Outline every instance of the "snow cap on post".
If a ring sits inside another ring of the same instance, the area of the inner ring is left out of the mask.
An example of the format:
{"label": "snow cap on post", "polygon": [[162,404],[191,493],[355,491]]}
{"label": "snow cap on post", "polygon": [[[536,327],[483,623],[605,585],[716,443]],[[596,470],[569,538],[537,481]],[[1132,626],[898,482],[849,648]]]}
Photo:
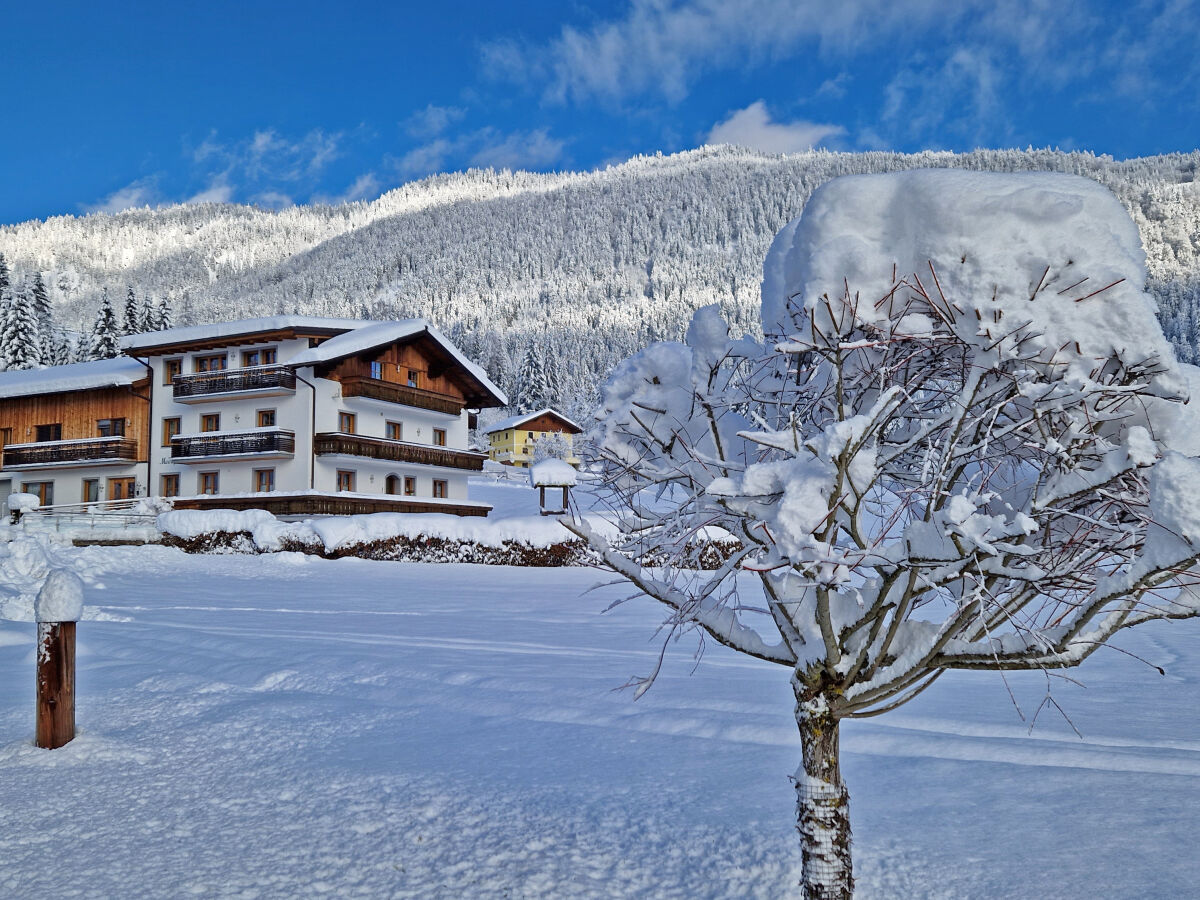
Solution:
{"label": "snow cap on post", "polygon": [[20,511],[35,510],[39,508],[40,504],[40,500],[38,496],[34,494],[22,492],[14,492],[9,495],[7,501],[8,508],[12,511]]}
{"label": "snow cap on post", "polygon": [[50,571],[36,598],[35,605],[35,618],[40,623],[77,622],[81,618],[83,609],[83,582],[75,572],[64,568],[57,568]]}
{"label": "snow cap on post", "polygon": [[568,487],[575,486],[577,482],[577,473],[573,466],[563,460],[555,458],[547,458],[532,465],[529,470],[530,484],[534,487],[550,486],[557,487]]}
{"label": "snow cap on post", "polygon": [[1154,301],[1145,293],[1145,257],[1136,226],[1117,198],[1100,184],[1084,177],[1059,173],[998,173],[924,168],[905,172],[837,177],[814,191],[801,216],[780,231],[765,261],[762,288],[762,324],[767,337],[789,336],[807,329],[801,307],[821,333],[834,334],[849,302],[860,319],[909,334],[922,334],[918,316],[906,318],[893,307],[906,292],[893,290],[901,280],[958,310],[956,330],[962,338],[983,348],[1022,327],[1038,336],[1038,345],[1072,373],[1087,377],[1100,361],[1114,357],[1129,366],[1155,360],[1164,370],[1156,379],[1159,392],[1179,396],[1185,391],[1175,369],[1174,354],[1156,322]]}

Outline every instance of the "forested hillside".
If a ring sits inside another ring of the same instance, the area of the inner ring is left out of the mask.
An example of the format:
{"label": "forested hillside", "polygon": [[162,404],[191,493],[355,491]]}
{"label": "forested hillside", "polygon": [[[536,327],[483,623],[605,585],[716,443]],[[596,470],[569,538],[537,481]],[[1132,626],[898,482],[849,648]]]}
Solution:
{"label": "forested hillside", "polygon": [[[274,211],[235,205],[205,204],[50,219],[0,227],[0,251],[8,260],[13,285],[30,284],[41,271],[59,323],[85,332],[92,326],[103,291],[122,298],[130,287],[142,298],[167,298],[179,324],[284,312],[379,318],[427,315],[482,362],[505,389],[531,403],[554,402],[581,414],[612,363],[651,339],[677,336],[692,309],[717,301],[740,328],[757,329],[758,284],[763,256],[776,230],[797,214],[814,188],[835,175],[935,166],[1011,171],[1046,170],[1073,172],[1096,179],[1114,191],[1135,218],[1147,251],[1154,290],[1169,334],[1189,360],[1195,359],[1197,302],[1200,297],[1200,152],[1117,161],[1107,157],[1045,150],[906,154],[813,152],[780,157],[715,146],[670,156],[641,157],[599,171],[547,175],[486,171],[437,176],[389,192],[375,201]],[[520,368],[545,368],[547,397],[532,397],[518,389]]]}

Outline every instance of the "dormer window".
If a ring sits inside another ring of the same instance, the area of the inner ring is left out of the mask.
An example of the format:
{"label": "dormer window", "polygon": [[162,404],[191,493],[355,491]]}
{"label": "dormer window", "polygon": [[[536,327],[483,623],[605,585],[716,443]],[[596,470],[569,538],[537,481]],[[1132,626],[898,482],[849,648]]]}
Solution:
{"label": "dormer window", "polygon": [[409,369],[407,371],[407,383],[410,388],[419,388],[419,373],[417,370]]}
{"label": "dormer window", "polygon": [[383,366],[382,362],[374,361],[370,363],[370,378],[377,380],[383,380]]}

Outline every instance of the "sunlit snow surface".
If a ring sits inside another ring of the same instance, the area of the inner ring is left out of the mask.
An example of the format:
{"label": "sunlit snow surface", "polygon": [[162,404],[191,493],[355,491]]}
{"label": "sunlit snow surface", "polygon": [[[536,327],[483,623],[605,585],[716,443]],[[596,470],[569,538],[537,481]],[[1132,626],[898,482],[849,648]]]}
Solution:
{"label": "sunlit snow surface", "polygon": [[[621,587],[581,595],[599,576],[588,570],[414,565],[297,556],[197,556],[151,547],[79,549],[72,560],[89,578],[79,636],[79,738],[63,750],[32,747],[34,624],[0,622],[0,896],[480,897],[779,897],[796,882],[799,859],[788,776],[798,764],[786,671],[709,646],[694,667],[691,640],[675,646],[658,684],[637,704],[616,686],[653,666],[657,610],[643,600],[600,614]],[[1183,897],[1200,882],[1194,839],[1200,818],[1200,622],[1167,623],[1124,638],[1121,646],[1169,670],[1166,678],[1120,652],[1100,652],[1080,673],[1087,690],[1059,682],[1055,692],[1087,739],[1082,742],[1050,712],[1029,737],[997,675],[951,673],[913,704],[878,719],[846,724],[843,741],[862,897]],[[1027,715],[1038,706],[1045,678],[1009,677]]]}

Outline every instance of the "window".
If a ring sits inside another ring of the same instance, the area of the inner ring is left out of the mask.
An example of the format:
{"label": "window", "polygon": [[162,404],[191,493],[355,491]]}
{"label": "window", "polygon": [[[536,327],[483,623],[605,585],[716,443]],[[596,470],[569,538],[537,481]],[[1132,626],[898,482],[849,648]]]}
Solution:
{"label": "window", "polygon": [[355,489],[355,472],[350,470],[338,470],[336,474],[337,491],[342,492],[353,492]]}
{"label": "window", "polygon": [[22,492],[36,495],[39,499],[39,504],[43,506],[53,505],[54,501],[53,494],[53,482],[31,482],[29,483],[22,483]]}
{"label": "window", "polygon": [[402,423],[389,421],[385,425],[385,434],[387,439],[399,441],[403,439],[402,436],[403,432]]}
{"label": "window", "polygon": [[182,373],[183,359],[170,359],[164,361],[164,384],[169,385],[173,384],[174,378]]}
{"label": "window", "polygon": [[254,469],[254,491],[260,493],[267,492],[271,492],[275,490],[275,471],[272,467],[268,469]]}
{"label": "window", "polygon": [[446,446],[446,429],[433,428],[433,444],[437,446]]}
{"label": "window", "polygon": [[195,362],[195,369],[196,373],[221,371],[225,369],[227,364],[227,357],[223,354],[210,356],[196,357]]}
{"label": "window", "polygon": [[201,494],[217,494],[219,487],[219,472],[213,471],[199,473],[199,488]]}
{"label": "window", "polygon": [[242,355],[242,366],[249,367],[264,365],[270,365],[276,363],[277,357],[277,352],[275,348],[266,348],[268,349],[244,351]]}
{"label": "window", "polygon": [[220,430],[220,414],[206,414],[201,417],[201,432],[215,432]]}
{"label": "window", "polygon": [[108,500],[114,500],[131,499],[135,497],[136,482],[134,478],[108,478]]}
{"label": "window", "polygon": [[529,455],[531,451],[529,446],[527,445],[526,445],[522,447],[522,454],[527,455]]}
{"label": "window", "polygon": [[161,496],[166,497],[174,497],[179,496],[180,490],[180,477],[178,473],[161,475]]}
{"label": "window", "polygon": [[88,503],[98,502],[100,498],[100,483],[99,479],[83,479],[82,486],[81,498],[83,502]]}
{"label": "window", "polygon": [[12,427],[7,427],[0,429],[0,447],[6,446],[12,442]]}
{"label": "window", "polygon": [[177,417],[163,418],[162,427],[162,446],[170,446],[172,437],[181,433],[181,418]]}
{"label": "window", "polygon": [[385,481],[385,492],[390,495],[398,494],[399,484],[399,477],[393,474],[394,475],[388,475]]}
{"label": "window", "polygon": [[370,363],[370,376],[372,379],[381,380],[383,379],[383,366],[382,362],[374,361]]}
{"label": "window", "polygon": [[356,433],[356,415],[344,412],[339,412],[338,421],[338,432],[346,434],[352,434]]}
{"label": "window", "polygon": [[433,482],[433,498],[447,498],[447,481],[434,479]]}
{"label": "window", "polygon": [[407,383],[409,387],[415,388],[419,388],[419,373],[417,370],[409,369],[407,371]]}
{"label": "window", "polygon": [[55,423],[35,426],[35,440],[39,442],[56,441],[61,440],[62,432],[62,428],[61,423]]}
{"label": "window", "polygon": [[529,440],[533,440],[534,438],[534,432],[530,431],[528,432],[527,433],[527,439]]}
{"label": "window", "polygon": [[257,427],[274,427],[276,423],[276,411],[273,409],[265,409],[263,410],[258,410],[256,414]]}
{"label": "window", "polygon": [[126,420],[122,418],[120,419],[105,419],[97,420],[97,437],[120,437],[125,435],[125,430]]}
{"label": "window", "polygon": [[416,479],[413,477],[404,477],[404,494],[407,496],[415,496],[416,492]]}

